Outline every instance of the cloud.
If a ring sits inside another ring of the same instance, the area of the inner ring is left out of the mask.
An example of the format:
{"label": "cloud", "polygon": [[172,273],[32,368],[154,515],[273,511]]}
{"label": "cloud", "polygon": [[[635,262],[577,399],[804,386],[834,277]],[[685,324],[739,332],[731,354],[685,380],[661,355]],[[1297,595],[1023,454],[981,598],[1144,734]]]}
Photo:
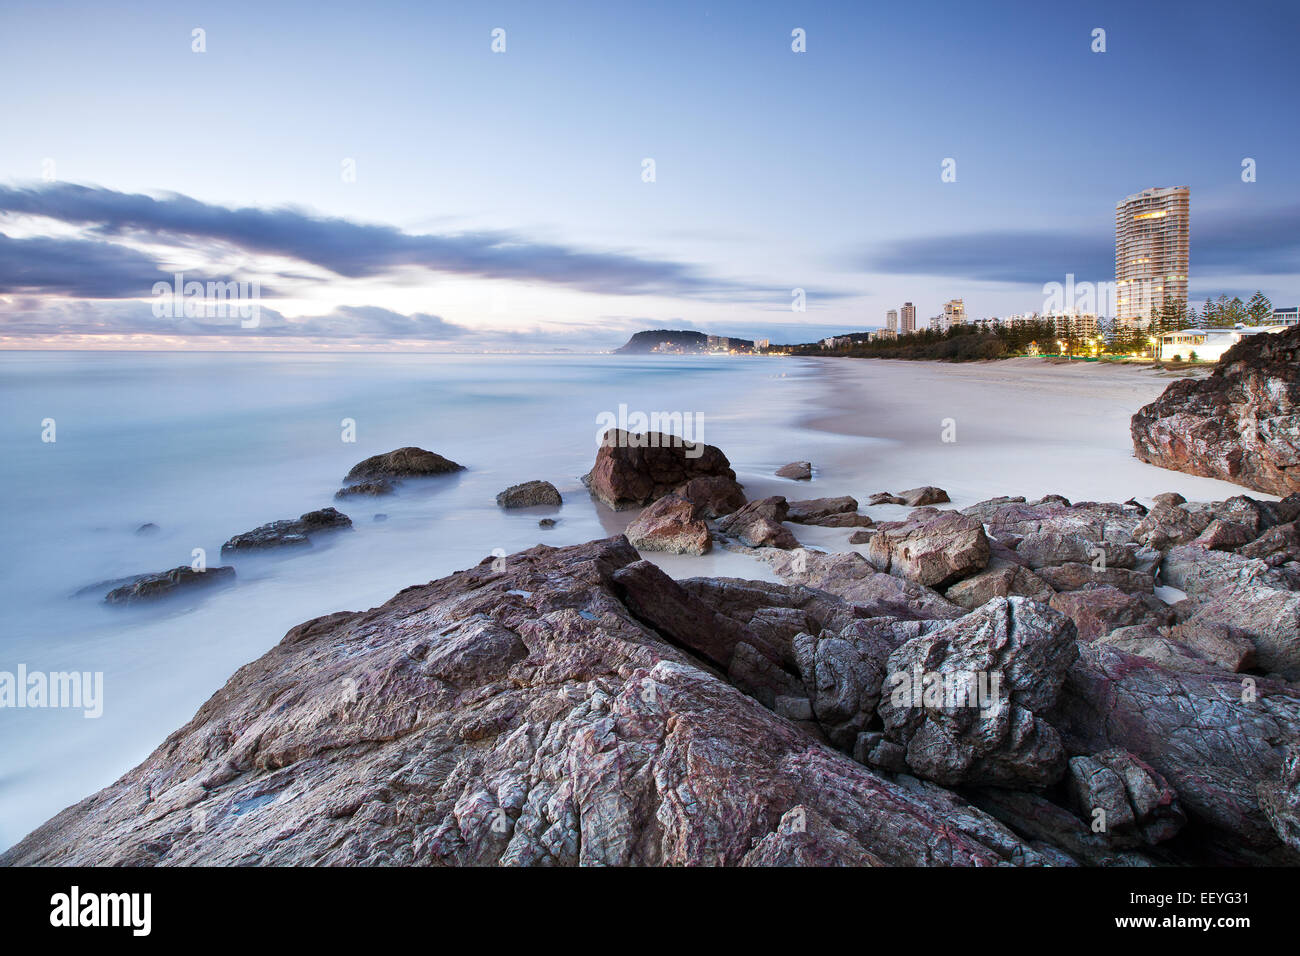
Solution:
{"label": "cloud", "polygon": [[156,317],[152,303],[134,302],[51,301],[29,298],[16,300],[3,308],[5,319],[0,325],[0,334],[23,338],[56,335],[109,336],[145,335],[194,337],[236,337],[248,340],[290,338],[306,338],[318,341],[380,343],[395,341],[457,342],[473,334],[471,330],[435,315],[424,313],[403,314],[375,306],[341,306],[324,315],[288,319],[276,310],[260,305],[255,328],[242,328],[243,318],[233,310],[225,316]]}
{"label": "cloud", "polygon": [[[1009,230],[993,230],[952,236],[921,237],[896,241],[873,248],[865,258],[865,271],[909,275],[932,275],[992,282],[1040,284],[1060,280],[1069,272],[1084,280],[1096,281],[1114,276],[1113,234]],[[1193,208],[1191,230],[1191,271],[1199,274],[1272,275],[1296,274],[1300,267],[1300,206],[1260,211],[1215,211],[1199,216]]]}
{"label": "cloud", "polygon": [[147,293],[155,281],[170,281],[171,277],[162,273],[149,255],[122,245],[92,240],[48,237],[12,238],[0,232],[0,294],[46,293],[76,297],[109,299],[139,296]]}
{"label": "cloud", "polygon": [[178,243],[224,243],[252,252],[289,257],[352,279],[382,276],[410,266],[464,276],[549,283],[601,294],[652,294],[705,299],[733,299],[775,295],[777,291],[704,276],[687,264],[621,253],[588,251],[560,244],[537,242],[509,232],[467,232],[451,234],[410,234],[391,226],[359,223],[340,218],[319,217],[297,208],[225,208],[178,194],[155,197],[69,183],[55,183],[25,188],[0,186],[0,211],[48,218],[84,227],[98,237],[145,239]]}

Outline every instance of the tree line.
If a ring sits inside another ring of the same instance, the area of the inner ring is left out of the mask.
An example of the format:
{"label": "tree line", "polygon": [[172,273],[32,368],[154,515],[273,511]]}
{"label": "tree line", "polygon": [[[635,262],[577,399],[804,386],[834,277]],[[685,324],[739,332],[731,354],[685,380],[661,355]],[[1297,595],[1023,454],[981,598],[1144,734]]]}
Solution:
{"label": "tree line", "polygon": [[1147,323],[1142,327],[1110,320],[1100,320],[1096,329],[1075,320],[1060,323],[1048,317],[1010,324],[973,322],[956,325],[944,331],[924,329],[892,339],[868,340],[862,332],[849,337],[851,342],[828,350],[819,343],[778,347],[793,354],[965,361],[993,359],[1034,354],[1095,355],[1139,355],[1151,351],[1152,339],[1167,332],[1190,328],[1231,328],[1236,326],[1270,324],[1274,307],[1266,296],[1257,291],[1247,302],[1224,295],[1206,301],[1202,311],[1171,299],[1160,309],[1153,308]]}

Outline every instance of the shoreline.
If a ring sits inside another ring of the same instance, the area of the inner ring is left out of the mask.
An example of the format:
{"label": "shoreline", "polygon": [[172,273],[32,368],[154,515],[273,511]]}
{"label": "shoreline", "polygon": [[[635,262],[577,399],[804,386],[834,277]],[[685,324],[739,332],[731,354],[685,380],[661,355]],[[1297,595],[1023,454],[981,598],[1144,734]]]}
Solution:
{"label": "shoreline", "polygon": [[1033,499],[1050,493],[1087,500],[1146,500],[1165,491],[1177,491],[1190,500],[1220,500],[1242,494],[1274,501],[1275,497],[1227,482],[1159,468],[1139,461],[1133,454],[1128,422],[1134,413],[1157,398],[1178,375],[1150,368],[1108,363],[1044,363],[1042,359],[1018,358],[966,363],[892,359],[839,359],[807,357],[821,386],[816,405],[796,423],[811,435],[832,436],[839,442],[823,460],[816,479],[846,490],[797,493],[802,498],[834,493],[867,496],[875,492],[931,484],[947,488],[958,508],[995,495],[1022,494]]}

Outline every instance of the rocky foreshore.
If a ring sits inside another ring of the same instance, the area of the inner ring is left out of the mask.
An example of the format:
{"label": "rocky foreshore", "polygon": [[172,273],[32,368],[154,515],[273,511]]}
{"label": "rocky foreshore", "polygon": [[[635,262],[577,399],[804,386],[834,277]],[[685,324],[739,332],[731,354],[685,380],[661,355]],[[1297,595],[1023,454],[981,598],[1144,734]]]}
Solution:
{"label": "rocky foreshore", "polygon": [[[708,577],[673,580],[620,536],[563,548],[538,546],[399,593],[379,609],[330,615],[292,628],[276,648],[242,669],[137,769],[46,823],[1,857],[3,864],[280,864],[1139,865],[1300,863],[1300,498],[1189,503],[1168,495],[1148,505],[1002,497],[957,510],[922,503],[901,520],[872,522],[853,498],[748,501],[719,448],[613,444],[601,449],[589,481],[593,497],[617,508],[649,504],[634,523],[642,547],[694,553],[714,544],[763,560],[783,583]],[[797,529],[812,522],[844,529],[845,551],[801,547]],[[927,487],[889,498],[946,503],[942,489]]]}

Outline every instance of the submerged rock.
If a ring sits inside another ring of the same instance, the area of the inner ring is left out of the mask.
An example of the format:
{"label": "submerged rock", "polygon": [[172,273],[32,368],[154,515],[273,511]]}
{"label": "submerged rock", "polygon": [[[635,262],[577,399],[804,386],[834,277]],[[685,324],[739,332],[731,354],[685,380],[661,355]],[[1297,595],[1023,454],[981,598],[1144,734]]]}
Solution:
{"label": "submerged rock", "polygon": [[310,547],[311,535],[318,532],[350,528],[352,523],[350,518],[331,507],[302,514],[298,519],[284,519],[268,523],[252,530],[232,537],[220,548],[223,554],[244,551],[254,551],[282,547]]}
{"label": "submerged rock", "polygon": [[335,499],[343,499],[351,497],[376,497],[391,494],[397,488],[393,481],[386,479],[376,479],[357,483],[340,488],[335,494]]}
{"label": "submerged rock", "polygon": [[410,477],[426,477],[464,470],[464,466],[435,453],[413,446],[407,446],[390,452],[372,456],[355,465],[345,477],[344,481],[349,484],[364,481]]}
{"label": "submerged rock", "polygon": [[898,493],[897,497],[901,498],[905,504],[914,507],[918,507],[950,502],[950,498],[947,492],[941,488],[933,486],[923,486],[917,488],[909,489]]}
{"label": "submerged rock", "polygon": [[413,446],[407,446],[390,452],[372,456],[355,465],[344,478],[344,486],[335,494],[336,499],[360,495],[378,496],[392,493],[402,478],[418,478],[435,476],[464,470],[464,466],[435,453]]}
{"label": "submerged rock", "polygon": [[775,476],[795,480],[809,480],[812,476],[812,466],[810,462],[806,461],[795,461],[782,466],[775,471]]}
{"label": "submerged rock", "polygon": [[533,480],[514,485],[497,494],[496,501],[498,506],[506,509],[539,506],[561,506],[562,497],[554,485],[547,481]]}
{"label": "submerged rock", "polygon": [[171,596],[181,591],[186,591],[232,581],[235,576],[235,568],[227,566],[213,567],[200,571],[190,566],[182,566],[167,571],[137,576],[108,592],[104,599],[106,603],[116,605],[148,602]]}

